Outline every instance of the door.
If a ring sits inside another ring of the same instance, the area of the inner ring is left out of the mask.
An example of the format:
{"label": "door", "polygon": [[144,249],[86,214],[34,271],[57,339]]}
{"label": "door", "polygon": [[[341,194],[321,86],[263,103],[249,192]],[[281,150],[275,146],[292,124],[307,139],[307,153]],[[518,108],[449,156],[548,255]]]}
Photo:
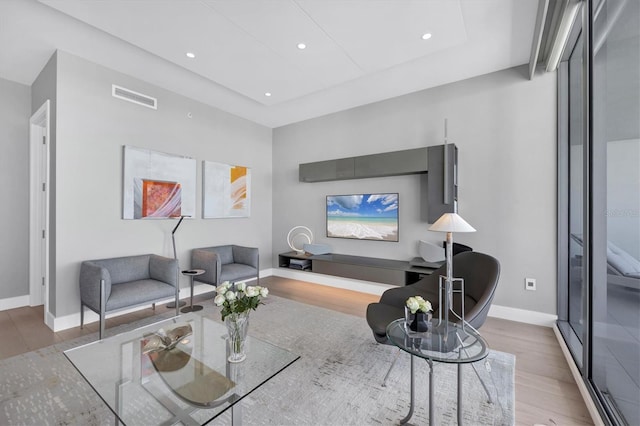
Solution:
{"label": "door", "polygon": [[49,101],[46,101],[30,119],[30,265],[29,269],[30,279],[30,305],[35,306],[45,304],[45,320],[52,317],[49,313],[49,296],[48,292],[49,270],[49,166],[50,158],[49,128],[50,106]]}

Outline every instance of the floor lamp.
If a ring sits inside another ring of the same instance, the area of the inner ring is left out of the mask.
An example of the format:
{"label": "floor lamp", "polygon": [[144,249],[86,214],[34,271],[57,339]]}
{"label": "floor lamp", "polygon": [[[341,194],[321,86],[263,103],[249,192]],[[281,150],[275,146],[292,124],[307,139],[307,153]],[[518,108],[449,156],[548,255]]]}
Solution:
{"label": "floor lamp", "polygon": [[[445,333],[448,334],[448,320],[449,310],[453,311],[452,301],[453,282],[456,278],[453,278],[452,269],[453,264],[452,257],[453,233],[466,232],[473,232],[477,231],[456,213],[445,213],[428,229],[431,231],[446,232],[446,271],[445,284],[444,309],[440,308],[439,320],[438,325],[440,326],[442,322],[442,313],[445,312]],[[462,294],[463,309],[461,313],[462,324],[464,328],[464,294]]]}
{"label": "floor lamp", "polygon": [[[175,233],[185,217],[192,217],[188,215],[181,215],[179,221],[172,231],[171,233],[173,249],[174,259],[178,260],[177,259],[176,247],[175,240]],[[174,302],[169,302],[167,305],[168,308],[174,308],[176,307]],[[186,301],[179,301],[179,305],[177,306],[181,307],[186,305]]]}

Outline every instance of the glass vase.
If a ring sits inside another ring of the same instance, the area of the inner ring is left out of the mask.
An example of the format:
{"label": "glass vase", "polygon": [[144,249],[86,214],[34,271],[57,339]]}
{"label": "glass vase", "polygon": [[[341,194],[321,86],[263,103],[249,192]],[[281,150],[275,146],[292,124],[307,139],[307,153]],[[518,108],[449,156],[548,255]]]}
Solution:
{"label": "glass vase", "polygon": [[411,313],[411,311],[405,306],[405,323],[409,330],[413,332],[425,332],[430,330],[431,326],[432,312],[423,312],[419,311],[415,313]]}
{"label": "glass vase", "polygon": [[228,339],[227,339],[229,351],[228,361],[232,363],[242,362],[246,358],[245,349],[245,345],[249,322],[249,311],[245,311],[246,312],[228,314],[224,321],[228,331]]}

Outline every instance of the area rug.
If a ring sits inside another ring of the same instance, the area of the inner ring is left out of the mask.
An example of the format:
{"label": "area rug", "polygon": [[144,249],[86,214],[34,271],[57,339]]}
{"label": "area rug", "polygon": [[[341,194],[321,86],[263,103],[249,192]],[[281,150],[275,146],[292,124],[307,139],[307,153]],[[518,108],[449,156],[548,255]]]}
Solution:
{"label": "area rug", "polygon": [[[395,425],[407,414],[409,407],[410,368],[408,354],[402,353],[385,386],[381,386],[383,377],[397,353],[397,349],[375,343],[365,319],[276,297],[269,296],[264,306],[251,313],[250,334],[300,355],[300,359],[242,401],[242,422],[247,425]],[[95,334],[0,361],[0,425],[92,425],[113,424],[114,416],[63,355],[64,350],[95,340]],[[481,384],[470,365],[463,366],[464,423],[474,425],[514,425],[514,377],[515,355],[492,351],[487,359],[477,363],[477,368],[488,388],[493,402],[489,402]],[[455,365],[434,363],[435,423],[439,425],[456,425],[457,378]],[[416,360],[416,405],[410,424],[428,424],[428,367],[426,362]],[[157,316],[134,323],[108,329],[110,335],[162,319]],[[210,302],[204,302],[204,314],[219,319],[218,309]],[[230,416],[222,415],[211,424],[230,424]]]}

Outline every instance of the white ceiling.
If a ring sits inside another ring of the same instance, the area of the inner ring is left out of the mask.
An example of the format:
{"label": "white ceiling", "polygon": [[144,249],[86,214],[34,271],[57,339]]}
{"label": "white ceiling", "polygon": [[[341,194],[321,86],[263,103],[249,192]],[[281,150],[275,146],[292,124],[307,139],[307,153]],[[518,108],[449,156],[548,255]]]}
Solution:
{"label": "white ceiling", "polygon": [[[0,77],[30,85],[54,51],[60,49],[267,126],[275,127],[432,87],[527,63],[529,59],[538,0],[41,0],[0,0]],[[308,46],[303,51],[296,47],[301,41]],[[426,32],[433,34],[430,40],[420,38]],[[186,52],[196,53],[196,59],[186,58]]]}

